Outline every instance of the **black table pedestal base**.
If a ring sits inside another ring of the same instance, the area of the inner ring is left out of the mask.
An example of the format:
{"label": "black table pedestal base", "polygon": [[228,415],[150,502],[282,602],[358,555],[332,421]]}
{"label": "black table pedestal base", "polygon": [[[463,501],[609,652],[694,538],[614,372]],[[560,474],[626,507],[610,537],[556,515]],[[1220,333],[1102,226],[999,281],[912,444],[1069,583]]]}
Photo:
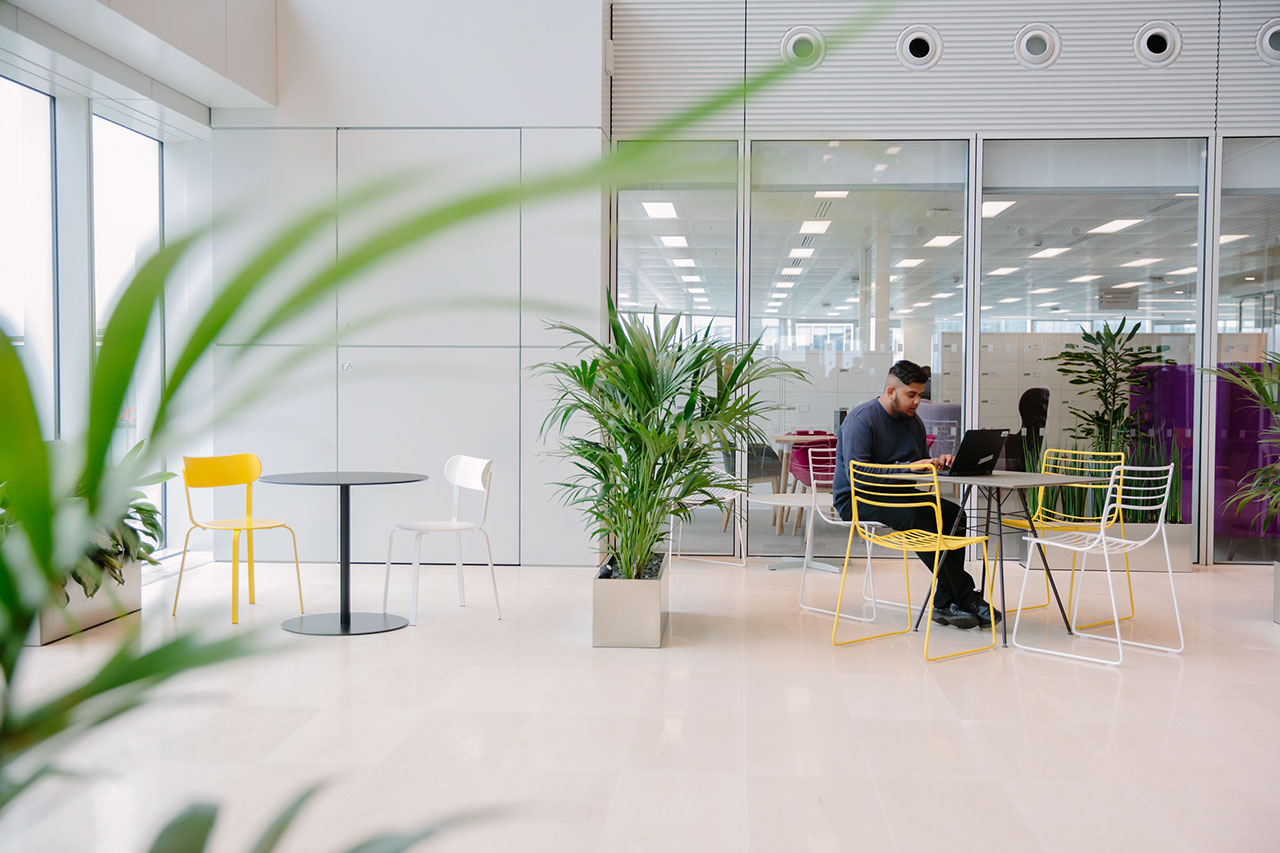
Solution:
{"label": "black table pedestal base", "polygon": [[409,625],[406,618],[392,614],[352,612],[348,626],[343,627],[340,613],[305,614],[282,622],[282,628],[288,631],[300,634],[333,636],[370,634],[386,632],[400,629]]}

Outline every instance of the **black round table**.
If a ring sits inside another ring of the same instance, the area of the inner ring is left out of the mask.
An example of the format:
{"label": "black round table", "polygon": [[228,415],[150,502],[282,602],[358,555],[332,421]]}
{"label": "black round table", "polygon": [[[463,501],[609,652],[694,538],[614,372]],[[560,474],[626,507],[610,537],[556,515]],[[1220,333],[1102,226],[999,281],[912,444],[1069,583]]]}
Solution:
{"label": "black round table", "polygon": [[423,481],[429,478],[423,474],[399,472],[330,471],[326,472],[303,472],[276,474],[260,477],[260,482],[285,485],[334,486],[339,487],[340,529],[340,613],[306,614],[283,621],[282,627],[289,632],[314,635],[351,635],[387,632],[405,627],[408,623],[407,619],[392,614],[360,612],[352,613],[350,609],[350,490],[351,486],[397,484]]}

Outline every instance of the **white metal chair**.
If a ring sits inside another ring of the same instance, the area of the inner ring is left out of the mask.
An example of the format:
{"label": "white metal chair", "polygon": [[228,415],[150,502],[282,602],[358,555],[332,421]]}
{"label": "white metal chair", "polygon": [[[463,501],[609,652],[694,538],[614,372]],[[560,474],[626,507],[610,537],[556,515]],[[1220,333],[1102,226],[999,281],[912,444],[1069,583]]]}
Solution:
{"label": "white metal chair", "polygon": [[[387,613],[391,559],[395,533],[399,531],[415,532],[415,551],[411,591],[412,601],[410,623],[416,625],[422,542],[429,533],[453,533],[455,540],[459,606],[465,606],[465,596],[462,554],[462,533],[467,532],[479,532],[484,538],[494,596],[497,618],[502,619],[489,537],[484,527],[489,499],[491,475],[491,460],[456,454],[445,463],[445,478],[453,487],[453,501],[451,517],[445,521],[426,521],[395,524],[389,535],[384,589],[383,612]],[[460,517],[462,489],[481,492],[483,499],[478,522],[463,521]]]}
{"label": "white metal chair", "polygon": [[[820,500],[819,495],[831,495],[836,467],[836,448],[819,448],[809,450],[809,457],[813,502],[811,506],[810,525],[815,519],[846,530],[852,526],[852,522],[843,520],[834,507],[828,507]],[[876,598],[871,561],[872,557],[872,543],[862,536],[865,545],[866,563],[862,593],[864,600],[871,603],[871,615],[863,617],[845,613],[838,614],[843,618],[861,622],[869,622],[876,619],[876,605],[907,608],[905,603]],[[806,575],[809,561],[802,565],[799,595],[799,605],[802,610],[829,615],[836,615],[835,611],[805,604],[804,597]],[[868,535],[875,529],[885,527],[880,522],[863,521],[858,524]],[[814,532],[811,528],[807,533],[811,540]]]}
{"label": "white metal chair", "polygon": [[[1012,637],[1015,647],[1042,653],[1111,665],[1122,663],[1124,646],[1133,646],[1177,653],[1182,651],[1185,645],[1177,602],[1164,518],[1175,468],[1171,464],[1158,467],[1119,465],[1112,470],[1097,531],[1052,533],[1024,537],[1030,548],[1040,545],[1060,548],[1080,554],[1081,585],[1088,554],[1099,553],[1103,555],[1112,615],[1111,621],[1115,630],[1115,637],[1083,632],[1075,629],[1081,596],[1078,591],[1072,609],[1071,622],[1075,635],[1115,643],[1118,655],[1114,660],[1031,646],[1018,641],[1018,632],[1030,563],[1025,568]],[[1173,607],[1179,641],[1176,647],[1145,643],[1120,638],[1120,622],[1111,575],[1111,556],[1127,554],[1151,542],[1158,535],[1161,539],[1165,553]],[[1135,540],[1109,535],[1107,520],[1117,512],[1158,512],[1158,520],[1152,533],[1144,539]]]}

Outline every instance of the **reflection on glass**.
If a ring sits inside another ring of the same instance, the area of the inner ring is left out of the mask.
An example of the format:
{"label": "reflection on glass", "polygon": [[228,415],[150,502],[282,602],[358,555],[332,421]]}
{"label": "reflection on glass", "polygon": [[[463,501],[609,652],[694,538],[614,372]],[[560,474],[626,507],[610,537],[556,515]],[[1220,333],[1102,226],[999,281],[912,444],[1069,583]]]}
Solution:
{"label": "reflection on glass", "polygon": [[[684,334],[707,330],[724,341],[733,341],[736,335],[738,151],[737,142],[680,142],[663,145],[663,172],[669,177],[644,185],[621,185],[618,190],[617,304],[620,311],[637,313],[650,327],[655,309],[663,325],[682,313]],[[734,527],[728,514],[715,507],[696,508],[693,521],[676,532],[680,554],[731,554],[735,552]],[[726,468],[732,471],[736,460],[726,456]],[[630,143],[620,142],[620,153]]]}
{"label": "reflection on glass", "polygon": [[[1038,470],[1043,447],[1123,451],[1129,463],[1180,467],[1166,521],[1192,521],[1192,475],[1198,248],[1202,218],[1199,204],[1205,175],[1204,140],[1134,140],[1106,141],[992,141],[984,144],[979,359],[979,419],[982,425],[1012,429],[1002,465],[1012,469]],[[1152,348],[1152,365],[1141,368],[1145,383],[1120,392],[1121,411],[1106,422],[1118,428],[1108,437],[1106,428],[1091,436],[1086,415],[1101,412],[1097,387],[1073,385],[1048,358],[1083,343],[1081,334],[1121,325],[1139,330],[1127,346]],[[1171,532],[1171,548],[1190,548],[1189,526]]]}
{"label": "reflection on glass", "polygon": [[[1280,224],[1280,138],[1226,139],[1223,150],[1219,283],[1218,365],[1243,364],[1259,366],[1264,352],[1280,350]],[[1261,563],[1280,559],[1280,532],[1275,524],[1264,526],[1257,517],[1261,504],[1247,505],[1239,511],[1225,505],[1245,474],[1274,460],[1274,449],[1258,442],[1264,429],[1272,425],[1271,417],[1249,405],[1240,390],[1219,379],[1216,398],[1216,461],[1213,485],[1215,511],[1213,548],[1214,560]]]}
{"label": "reflection on glass", "polygon": [[[107,321],[121,293],[135,273],[139,264],[157,248],[161,233],[160,143],[95,115],[92,121],[94,298],[97,342],[100,346]],[[161,389],[163,337],[156,322],[149,333],[137,375],[130,388],[113,437],[112,458],[119,459],[142,438],[141,428]],[[144,489],[149,499],[163,510],[163,484]]]}
{"label": "reflection on glass", "polygon": [[[751,154],[750,332],[769,352],[807,371],[812,384],[753,389],[784,406],[765,427],[773,441],[760,451],[781,472],[771,485],[775,490],[804,491],[810,487],[806,448],[832,444],[842,413],[880,394],[890,365],[902,357],[932,369],[928,400],[919,411],[934,439],[933,452],[948,452],[959,434],[962,373],[959,337],[963,325],[964,279],[964,206],[968,144],[956,141],[876,142],[834,140],[814,142],[755,142]],[[796,512],[783,516],[763,508],[751,513],[750,551],[754,554],[796,554],[803,530]],[[818,524],[815,554],[844,555],[847,531]]]}
{"label": "reflection on glass", "polygon": [[53,430],[53,399],[54,379],[52,183],[51,139],[51,104],[48,96],[0,77],[0,329],[14,344],[30,379],[45,430]]}

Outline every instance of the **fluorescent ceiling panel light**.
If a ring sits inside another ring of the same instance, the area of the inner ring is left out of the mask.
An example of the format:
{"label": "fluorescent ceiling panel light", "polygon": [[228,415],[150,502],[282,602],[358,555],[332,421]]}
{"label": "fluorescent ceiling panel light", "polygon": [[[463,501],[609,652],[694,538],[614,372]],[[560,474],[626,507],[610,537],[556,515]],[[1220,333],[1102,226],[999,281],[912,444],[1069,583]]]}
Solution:
{"label": "fluorescent ceiling panel light", "polygon": [[1236,235],[1220,235],[1220,244],[1225,244],[1246,238],[1251,235],[1243,234]]}
{"label": "fluorescent ceiling panel light", "polygon": [[1190,193],[1175,193],[1174,195],[1177,197],[1198,197],[1198,193],[1194,192]]}
{"label": "fluorescent ceiling panel light", "polygon": [[960,317],[964,316],[964,312],[963,311],[961,312],[957,312],[951,316],[955,317]]}
{"label": "fluorescent ceiling panel light", "polygon": [[692,259],[686,258],[676,258],[672,260],[672,266],[686,268],[696,266],[696,262]]}
{"label": "fluorescent ceiling panel light", "polygon": [[873,171],[878,172],[882,172],[888,169],[888,164],[882,163],[878,163],[873,167]]}
{"label": "fluorescent ceiling panel light", "polygon": [[814,250],[813,248],[795,248],[790,250],[789,257],[795,259],[803,259],[812,257]]}
{"label": "fluorescent ceiling panel light", "polygon": [[1028,257],[1032,258],[1053,258],[1070,251],[1070,248],[1046,248],[1034,253]]}
{"label": "fluorescent ceiling panel light", "polygon": [[632,301],[623,301],[618,304],[623,307],[638,307],[640,303]]}
{"label": "fluorescent ceiling panel light", "polygon": [[839,313],[835,312],[828,312],[825,316],[832,317],[840,317]]}
{"label": "fluorescent ceiling panel light", "polygon": [[1256,280],[1256,277],[1248,276],[1247,275],[1244,279],[1245,281],[1249,281],[1251,282]]}
{"label": "fluorescent ceiling panel light", "polygon": [[773,284],[774,287],[781,288],[792,288],[796,285],[794,281],[775,281]]}
{"label": "fluorescent ceiling panel light", "polygon": [[834,306],[834,310],[838,311],[842,311],[849,310],[852,306],[845,304]]}
{"label": "fluorescent ceiling panel light", "polygon": [[1001,276],[1010,274],[1019,270],[1021,268],[1015,267],[1003,267],[990,271],[989,275]]}
{"label": "fluorescent ceiling panel light", "polygon": [[885,152],[888,155],[895,155],[901,152],[901,146],[897,145],[893,145],[888,147]]}
{"label": "fluorescent ceiling panel light", "polygon": [[833,191],[835,190],[830,190],[826,191],[816,191],[813,197],[818,199],[825,198],[831,198],[840,199],[847,198],[849,191],[845,190]]}
{"label": "fluorescent ceiling panel light", "polygon": [[659,238],[664,247],[675,248],[683,248],[688,246],[686,237],[678,235],[673,236],[660,236]]}
{"label": "fluorescent ceiling panel light", "polygon": [[954,294],[950,292],[943,292],[939,293],[935,293],[932,298],[936,299],[940,299],[951,298]]}
{"label": "fluorescent ceiling panel light", "polygon": [[706,297],[693,297],[693,301],[696,303],[706,303],[710,300]]}
{"label": "fluorescent ceiling panel light", "polygon": [[689,293],[697,294],[701,294],[705,292],[705,289],[701,287],[691,287],[687,289]]}
{"label": "fluorescent ceiling panel light", "polygon": [[912,309],[900,309],[893,313],[901,315],[908,315],[912,313]]}
{"label": "fluorescent ceiling panel light", "polygon": [[903,258],[894,266],[901,268],[913,268],[923,263],[924,259]]}
{"label": "fluorescent ceiling panel light", "polygon": [[1043,294],[1053,292],[1057,290],[1057,288],[1051,287],[1043,287],[1041,288],[1037,288],[1029,291],[1030,294]]}
{"label": "fluorescent ceiling panel light", "polygon": [[1164,258],[1142,258],[1136,260],[1120,264],[1121,267],[1138,267],[1145,266],[1162,261]]}
{"label": "fluorescent ceiling panel light", "polygon": [[681,276],[682,282],[689,283],[694,283],[701,282],[702,280],[701,276],[697,275],[685,275]]}
{"label": "fluorescent ceiling panel light", "polygon": [[1136,281],[1118,284],[1113,286],[1113,289],[1129,289],[1138,287],[1144,284],[1146,282]]}
{"label": "fluorescent ceiling panel light", "polygon": [[955,285],[956,290],[957,289],[964,289],[965,285],[962,283],[960,283]]}
{"label": "fluorescent ceiling panel light", "polygon": [[788,267],[781,270],[781,275],[799,275],[803,273],[803,268],[799,267]]}
{"label": "fluorescent ceiling panel light", "polygon": [[960,235],[938,235],[923,244],[927,247],[946,247],[961,239]]}
{"label": "fluorescent ceiling panel light", "polygon": [[859,297],[850,297],[845,300],[846,303],[855,303],[859,302]]}
{"label": "fluorescent ceiling panel light", "polygon": [[774,308],[767,308],[765,309],[766,313],[774,314],[778,313],[778,309]]}
{"label": "fluorescent ceiling panel light", "polygon": [[[901,277],[898,275],[890,275],[889,278],[889,282],[897,281]],[[871,286],[874,288],[875,284],[874,285],[874,281]]]}
{"label": "fluorescent ceiling panel light", "polygon": [[650,218],[678,218],[673,203],[667,202],[642,202],[642,206]]}
{"label": "fluorescent ceiling panel light", "polygon": [[799,233],[804,234],[825,234],[830,224],[830,220],[807,220],[802,222]]}
{"label": "fluorescent ceiling panel light", "polygon": [[1017,203],[1014,201],[984,201],[982,204],[982,218],[993,218]]}
{"label": "fluorescent ceiling panel light", "polygon": [[1089,233],[1115,233],[1128,228],[1143,221],[1142,219],[1115,219],[1089,230]]}
{"label": "fluorescent ceiling panel light", "polygon": [[1102,278],[1102,275],[1084,275],[1069,280],[1071,283],[1088,282]]}
{"label": "fluorescent ceiling panel light", "polygon": [[998,300],[1002,304],[1008,304],[1015,303],[1021,301],[1021,297],[1010,297]]}
{"label": "fluorescent ceiling panel light", "polygon": [[828,142],[828,147],[835,148],[839,147],[840,143],[838,140],[832,140]]}
{"label": "fluorescent ceiling panel light", "polygon": [[921,302],[913,303],[913,307],[929,307],[933,303],[926,301]]}
{"label": "fluorescent ceiling panel light", "polygon": [[1057,306],[1061,303],[1054,301],[1039,303],[1038,307],[1045,308]]}
{"label": "fluorescent ceiling panel light", "polygon": [[1197,267],[1191,266],[1169,272],[1168,275],[1180,275],[1191,274],[1197,272]]}

